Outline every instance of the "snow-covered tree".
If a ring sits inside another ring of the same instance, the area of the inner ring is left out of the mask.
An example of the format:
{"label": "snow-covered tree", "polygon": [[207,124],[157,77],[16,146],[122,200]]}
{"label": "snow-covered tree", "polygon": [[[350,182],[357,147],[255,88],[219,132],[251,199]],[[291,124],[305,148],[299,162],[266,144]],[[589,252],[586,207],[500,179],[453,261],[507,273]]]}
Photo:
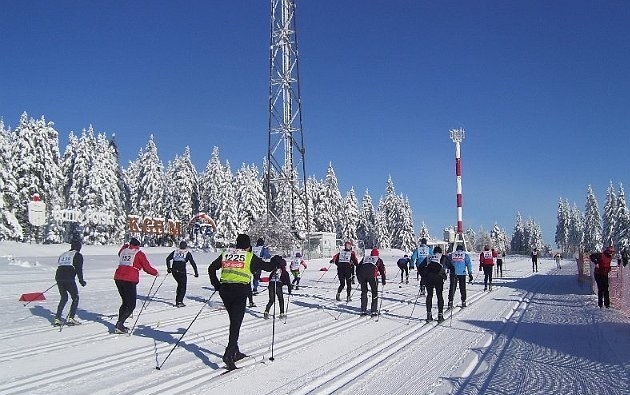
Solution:
{"label": "snow-covered tree", "polygon": [[187,145],[182,156],[176,156],[167,168],[166,175],[168,188],[165,194],[165,200],[171,204],[166,210],[172,214],[169,215],[170,219],[180,221],[185,224],[195,215],[199,213],[199,193],[198,174],[191,158],[190,148]]}
{"label": "snow-covered tree", "polygon": [[376,216],[375,238],[376,246],[379,248],[391,248],[391,235],[388,228],[387,223],[386,211],[384,207],[385,204],[382,198],[381,198],[377,207]]}
{"label": "snow-covered tree", "polygon": [[499,226],[496,222],[489,235],[490,236],[491,244],[497,251],[508,252],[510,247],[510,243],[507,235],[504,229]]}
{"label": "snow-covered tree", "polygon": [[528,246],[525,239],[525,230],[520,212],[517,212],[517,214],[513,232],[512,237],[510,243],[510,250],[515,253],[528,253]]}
{"label": "snow-covered tree", "polygon": [[602,224],[597,200],[591,187],[589,184],[587,191],[587,196],[584,215],[584,247],[586,251],[594,252],[595,251],[600,251],[602,247]]}
{"label": "snow-covered tree", "polygon": [[420,229],[418,233],[418,238],[419,240],[423,238],[428,239],[426,240],[431,240],[432,238],[431,236],[428,228],[424,222],[424,220],[421,224]]}
{"label": "snow-covered tree", "polygon": [[414,235],[413,215],[408,198],[401,196],[401,200],[402,204],[401,211],[402,216],[401,217],[399,236],[399,248],[404,251],[412,251],[416,247],[416,243]]}
{"label": "snow-covered tree", "polygon": [[361,208],[359,218],[359,223],[357,227],[357,238],[363,241],[366,248],[374,248],[376,245],[376,215],[372,199],[367,188],[366,189],[362,199]]}
{"label": "snow-covered tree", "polygon": [[348,192],[344,200],[344,208],[342,212],[344,217],[342,224],[341,238],[344,240],[358,240],[357,231],[359,223],[359,213],[358,202],[353,187]]}
{"label": "snow-covered tree", "polygon": [[542,232],[540,226],[534,220],[530,218],[525,225],[524,232],[524,237],[526,242],[526,246],[529,251],[533,251],[535,249],[541,251],[544,249],[544,245]]}
{"label": "snow-covered tree", "polygon": [[261,183],[259,179],[258,170],[255,165],[248,165],[242,164],[241,168],[237,171],[235,178],[235,196],[237,204],[237,208],[238,226],[239,232],[249,231],[253,223],[259,220],[266,212],[266,197]]}
{"label": "snow-covered tree", "polygon": [[219,178],[218,193],[218,200],[219,204],[218,211],[218,216],[216,220],[217,228],[215,236],[215,240],[225,245],[234,241],[239,233],[239,229],[237,209],[236,192],[234,185],[232,171],[228,160],[223,168],[223,175]]}
{"label": "snow-covered tree", "polygon": [[316,231],[325,232],[335,232],[338,238],[341,237],[341,230],[340,226],[343,208],[341,194],[339,190],[338,183],[332,164],[330,163],[327,170],[327,174],[323,184],[319,191],[315,205],[314,223],[315,221]]}
{"label": "snow-covered tree", "polygon": [[23,230],[16,217],[14,207],[15,201],[14,197],[17,196],[17,187],[16,180],[11,165],[11,154],[12,138],[10,130],[6,129],[1,118],[0,121],[0,169],[2,169],[0,176],[0,240],[20,240],[23,236]]}
{"label": "snow-covered tree", "polygon": [[602,217],[602,240],[604,245],[612,245],[615,240],[614,234],[614,230],[616,226],[617,204],[617,197],[615,193],[613,185],[611,181],[607,190],[606,201],[604,207],[604,211]]}
{"label": "snow-covered tree", "polygon": [[568,240],[569,240],[569,252],[571,253],[582,252],[584,243],[584,222],[583,217],[580,211],[575,203],[574,203],[570,211],[569,217],[570,217]]}
{"label": "snow-covered tree", "polygon": [[[61,192],[60,183],[61,177],[58,135],[53,123],[45,120],[43,116],[39,120],[29,119],[25,111],[20,118],[18,125],[13,133],[11,156],[12,160],[11,167],[16,179],[17,197],[14,204],[15,213],[20,225],[29,239],[34,239],[36,229],[28,223],[27,214],[27,204],[35,193],[39,194],[42,201],[46,203],[48,208],[58,206],[61,202],[60,196]],[[52,237],[56,236],[54,229],[51,234],[48,229],[44,229],[44,235]]]}
{"label": "snow-covered tree", "polygon": [[558,205],[557,218],[557,223],[556,227],[555,240],[556,246],[566,253],[568,251],[569,229],[570,219],[569,215],[570,211],[568,200],[560,198]]}
{"label": "snow-covered tree", "polygon": [[612,233],[613,241],[616,248],[620,251],[624,248],[630,248],[630,211],[626,205],[625,194],[622,184],[620,182],[617,198],[616,205],[615,226]]}
{"label": "snow-covered tree", "polygon": [[201,175],[201,179],[199,184],[200,196],[200,210],[206,213],[212,218],[216,220],[218,218],[220,202],[220,194],[219,189],[223,182],[224,172],[219,156],[219,148],[215,146],[212,151],[211,157],[204,171]]}

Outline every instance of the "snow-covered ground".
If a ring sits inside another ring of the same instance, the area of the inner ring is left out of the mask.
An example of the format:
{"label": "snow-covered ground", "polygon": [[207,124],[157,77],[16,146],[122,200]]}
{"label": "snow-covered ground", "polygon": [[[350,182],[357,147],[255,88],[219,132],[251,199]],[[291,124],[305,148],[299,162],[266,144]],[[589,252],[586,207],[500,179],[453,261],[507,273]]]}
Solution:
{"label": "snow-covered ground", "polygon": [[[443,324],[425,323],[425,298],[416,299],[419,290],[415,281],[401,285],[396,264],[400,251],[382,250],[390,281],[385,285],[381,319],[358,316],[360,292],[355,290],[351,303],[335,302],[336,271],[320,272],[320,267],[328,267],[327,259],[312,260],[303,276],[301,289],[291,297],[287,320],[274,320],[263,320],[262,313],[267,300],[266,290],[254,298],[259,307],[248,310],[241,330],[240,349],[251,357],[237,363],[240,369],[226,374],[221,359],[227,340],[228,319],[217,294],[205,308],[202,302],[212,294],[206,270],[216,253],[194,252],[201,277],[190,277],[185,308],[173,308],[175,281],[166,274],[164,260],[170,249],[145,248],[151,262],[161,271],[153,289],[160,288],[144,312],[137,317],[154,278],[143,273],[138,289],[139,299],[132,324],[138,318],[136,330],[132,336],[111,334],[120,302],[113,280],[118,247],[84,246],[86,288],[81,288],[78,316],[84,325],[59,329],[50,325],[59,297],[56,287],[46,293],[47,300],[25,305],[17,300],[22,293],[42,291],[53,285],[57,256],[69,246],[46,246],[0,242],[0,307],[3,319],[0,331],[0,394],[331,394],[626,394],[630,393],[630,319],[613,309],[600,310],[588,290],[577,283],[575,263],[565,260],[560,271],[551,260],[541,260],[538,273],[532,273],[529,258],[508,257],[502,278],[496,279],[493,292],[483,292],[482,274],[469,287],[468,308],[456,307]],[[168,359],[163,361],[195,316],[199,316]]]}

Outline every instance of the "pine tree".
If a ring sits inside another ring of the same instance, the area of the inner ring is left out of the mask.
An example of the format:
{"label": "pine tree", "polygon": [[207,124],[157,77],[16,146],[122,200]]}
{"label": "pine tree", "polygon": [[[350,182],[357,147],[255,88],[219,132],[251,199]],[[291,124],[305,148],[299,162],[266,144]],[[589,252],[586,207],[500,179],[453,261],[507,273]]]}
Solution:
{"label": "pine tree", "polygon": [[365,248],[374,248],[376,245],[376,240],[375,236],[376,232],[376,216],[375,211],[371,197],[367,188],[366,189],[362,200],[359,218],[359,223],[357,227],[357,238],[363,241]]}
{"label": "pine tree", "polygon": [[222,185],[222,179],[224,176],[224,171],[219,158],[219,148],[215,146],[212,151],[211,157],[204,171],[201,175],[201,180],[199,184],[200,194],[200,210],[206,213],[212,218],[216,220],[218,218],[220,202],[219,197],[220,193],[218,188]]}
{"label": "pine tree", "polygon": [[617,212],[617,198],[615,194],[613,185],[611,181],[607,190],[606,201],[604,208],[604,212],[602,216],[602,238],[604,245],[608,246],[613,244],[615,240],[615,236],[614,234],[616,226]]}
{"label": "pine tree", "polygon": [[375,238],[375,243],[378,248],[391,248],[391,235],[388,228],[387,224],[386,211],[384,207],[385,204],[382,198],[381,198],[377,207],[376,217]]}
{"label": "pine tree", "polygon": [[499,225],[495,223],[494,227],[490,232],[491,245],[495,247],[498,251],[507,252],[509,251],[510,245],[507,234],[504,229],[502,229]]}
{"label": "pine tree", "polygon": [[625,248],[630,248],[630,211],[626,205],[625,194],[622,184],[620,182],[616,203],[615,226],[612,233],[613,242],[617,250],[620,251]]}
{"label": "pine tree", "polygon": [[431,240],[432,238],[428,229],[428,228],[424,222],[425,221],[423,221],[420,228],[418,236],[418,240],[419,239],[425,238],[427,240]]}
{"label": "pine tree", "polygon": [[258,169],[253,165],[248,165],[242,164],[241,168],[237,172],[235,178],[235,190],[237,206],[238,224],[239,232],[248,232],[254,223],[264,216],[266,212],[266,198],[262,184],[259,178]]}
{"label": "pine tree", "polygon": [[584,248],[584,219],[576,204],[574,203],[570,211],[569,236],[569,252],[574,253],[579,252],[583,252]]}
{"label": "pine tree", "polygon": [[353,240],[353,241],[358,239],[357,233],[357,229],[359,224],[359,214],[358,203],[357,199],[355,195],[354,188],[351,188],[348,192],[344,200],[344,208],[343,212],[344,218],[342,222],[342,233],[341,238],[344,240]]}
{"label": "pine tree", "polygon": [[510,242],[510,248],[512,252],[517,253],[527,253],[528,249],[525,238],[525,230],[520,212],[517,212],[517,214],[513,232],[511,241]]}
{"label": "pine tree", "polygon": [[558,205],[556,230],[555,237],[555,242],[558,248],[560,248],[565,254],[568,250],[569,226],[570,221],[569,214],[570,208],[567,200],[560,198]]}
{"label": "pine tree", "polygon": [[411,251],[415,248],[416,244],[414,235],[413,216],[409,201],[407,197],[401,198],[402,202],[402,219],[400,224],[399,241],[399,248],[404,251]]}
{"label": "pine tree", "polygon": [[584,215],[584,247],[586,251],[592,252],[601,250],[602,246],[602,225],[597,200],[590,185],[589,184],[587,191],[587,196]]}
{"label": "pine tree", "polygon": [[17,194],[17,184],[12,170],[10,157],[11,153],[10,148],[12,145],[10,130],[6,130],[2,119],[0,119],[0,168],[3,169],[0,179],[0,240],[21,240],[23,236],[23,230],[16,217],[14,207],[15,203],[14,198]]}
{"label": "pine tree", "polygon": [[167,176],[167,183],[169,187],[165,194],[166,196],[165,200],[170,203],[169,210],[171,214],[169,215],[170,219],[186,223],[195,215],[199,213],[199,193],[198,174],[191,158],[190,149],[187,145],[182,156],[176,156],[174,160],[169,165],[166,172]]}
{"label": "pine tree", "polygon": [[218,216],[216,221],[217,229],[214,240],[223,245],[227,245],[235,240],[239,232],[237,210],[236,193],[234,185],[232,172],[228,160],[225,165],[222,170],[222,174],[219,179],[219,184],[216,185],[218,194],[217,198],[219,203],[218,212]]}
{"label": "pine tree", "polygon": [[324,232],[333,232],[337,234],[337,238],[341,238],[341,225],[343,207],[341,194],[339,190],[338,183],[332,164],[330,163],[328,168],[326,177],[319,191],[315,205],[315,209],[314,220],[317,231]]}

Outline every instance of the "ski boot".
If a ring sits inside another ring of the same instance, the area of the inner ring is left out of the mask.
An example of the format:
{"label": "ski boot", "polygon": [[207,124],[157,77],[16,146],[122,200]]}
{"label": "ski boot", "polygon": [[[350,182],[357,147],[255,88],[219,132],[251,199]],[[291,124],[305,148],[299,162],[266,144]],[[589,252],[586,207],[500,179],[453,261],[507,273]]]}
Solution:
{"label": "ski boot", "polygon": [[336,299],[337,301],[341,301],[340,293],[337,293],[336,295]]}
{"label": "ski boot", "polygon": [[430,312],[428,312],[427,315],[426,321],[429,322],[433,321],[432,313]]}
{"label": "ski boot", "polygon": [[129,329],[122,324],[121,323],[117,323],[115,327],[114,332],[116,334],[127,334],[129,331]]}
{"label": "ski boot", "polygon": [[62,325],[62,321],[59,318],[55,317],[53,321],[53,326],[60,326]]}
{"label": "ski boot", "polygon": [[241,360],[249,356],[243,353],[238,350],[237,350],[234,355],[234,362]]}
{"label": "ski boot", "polygon": [[249,307],[252,308],[257,307],[257,306],[252,300],[249,304]]}
{"label": "ski boot", "polygon": [[347,295],[346,301],[347,303],[352,301],[351,296],[349,295]]}
{"label": "ski boot", "polygon": [[360,314],[362,316],[367,316],[368,314],[366,310],[362,310]]}
{"label": "ski boot", "polygon": [[280,313],[279,315],[279,319],[284,319],[286,316],[286,314],[284,313]]}
{"label": "ski boot", "polygon": [[264,319],[269,319],[269,312],[265,311],[264,314]]}
{"label": "ski boot", "polygon": [[378,316],[378,312],[374,311],[372,312],[371,313],[371,317],[376,317]]}
{"label": "ski boot", "polygon": [[462,300],[461,305],[462,308],[467,306],[466,301],[463,301]]}
{"label": "ski boot", "polygon": [[489,284],[489,291],[492,291],[492,284]]}
{"label": "ski boot", "polygon": [[439,313],[438,316],[437,322],[440,323],[442,323],[444,320],[443,313]]}
{"label": "ski boot", "polygon": [[81,323],[73,317],[68,317],[68,319],[66,321],[66,325],[69,326],[80,325]]}
{"label": "ski boot", "polygon": [[449,310],[453,308],[453,301],[449,301],[447,306],[446,310]]}

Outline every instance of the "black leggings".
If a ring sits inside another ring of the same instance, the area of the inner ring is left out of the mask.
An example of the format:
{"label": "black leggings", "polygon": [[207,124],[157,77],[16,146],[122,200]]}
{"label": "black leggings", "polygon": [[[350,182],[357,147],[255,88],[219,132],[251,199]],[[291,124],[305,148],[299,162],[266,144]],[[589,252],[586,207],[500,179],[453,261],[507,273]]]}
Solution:
{"label": "black leggings", "polygon": [[74,280],[69,281],[58,281],[57,286],[61,297],[57,309],[56,318],[61,319],[62,313],[65,306],[68,300],[68,293],[72,299],[72,301],[68,316],[70,317],[74,317],[78,306],[79,299],[78,288]]}
{"label": "black leggings", "polygon": [[461,300],[463,302],[465,302],[467,297],[466,290],[466,275],[450,275],[450,282],[449,293],[448,297],[449,303],[453,303],[454,296],[458,285],[459,285]]}
{"label": "black leggings", "polygon": [[609,279],[607,274],[604,275],[600,274],[593,274],[597,285],[598,291],[598,306],[601,307],[604,305],[608,308],[610,306],[609,285]]}
{"label": "black leggings", "polygon": [[269,300],[264,311],[269,312],[272,306],[275,302],[275,297],[278,297],[280,312],[282,315],[284,312],[284,300],[283,296],[282,283],[278,284],[278,281],[270,281],[268,286]]}
{"label": "black leggings", "polygon": [[338,295],[343,290],[346,285],[347,287],[347,296],[351,296],[352,286],[352,277],[353,271],[351,266],[347,264],[338,264],[338,272],[337,272],[340,284],[337,291]]}
{"label": "black leggings", "polygon": [[219,292],[219,294],[228,313],[230,322],[229,329],[229,340],[225,351],[227,356],[230,352],[233,354],[238,351],[238,341],[241,325],[245,314],[248,292],[251,292],[251,287],[249,283],[245,284],[240,284],[222,283]]}
{"label": "black leggings", "polygon": [[491,265],[485,265],[483,266],[484,278],[484,289],[487,285],[488,283],[488,281],[491,286],[492,284],[493,266]]}
{"label": "black leggings", "polygon": [[370,278],[366,279],[361,279],[360,283],[361,287],[361,311],[367,311],[368,293],[368,284],[371,291],[371,313],[376,313],[378,309],[378,287],[376,278]]}
{"label": "black leggings", "polygon": [[133,312],[136,306],[137,292],[137,284],[132,282],[121,280],[115,280],[115,282],[122,300],[122,303],[119,309],[119,317],[117,323],[122,325],[129,317]]}
{"label": "black leggings", "polygon": [[403,280],[403,274],[405,275],[408,280],[409,274],[409,268],[407,264],[398,264],[401,274],[401,283]]}
{"label": "black leggings", "polygon": [[174,279],[175,279],[177,283],[176,296],[175,300],[176,304],[182,302],[185,296],[187,288],[187,276],[186,272],[172,271],[172,275]]}
{"label": "black leggings", "polygon": [[444,305],[443,292],[443,281],[426,281],[426,308],[428,313],[430,313],[432,309],[432,301],[433,297],[434,289],[437,297],[438,313],[442,314]]}

